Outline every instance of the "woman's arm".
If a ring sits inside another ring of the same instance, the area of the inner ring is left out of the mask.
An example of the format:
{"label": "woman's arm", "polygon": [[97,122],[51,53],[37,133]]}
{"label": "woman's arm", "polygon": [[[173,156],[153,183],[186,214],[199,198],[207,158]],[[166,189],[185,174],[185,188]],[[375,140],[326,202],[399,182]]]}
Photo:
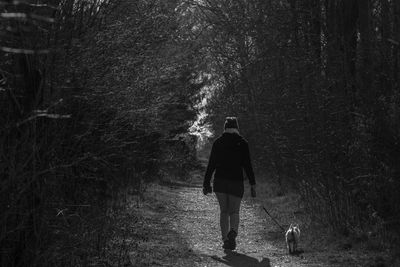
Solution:
{"label": "woman's arm", "polygon": [[210,188],[211,186],[210,184],[213,172],[215,171],[216,165],[216,146],[214,142],[213,144],[209,160],[205,176],[203,184],[204,189],[205,188]]}
{"label": "woman's arm", "polygon": [[244,142],[244,149],[243,153],[244,153],[243,167],[249,180],[250,185],[254,185],[256,184],[255,177],[253,169],[251,162],[250,156],[249,147],[247,142]]}

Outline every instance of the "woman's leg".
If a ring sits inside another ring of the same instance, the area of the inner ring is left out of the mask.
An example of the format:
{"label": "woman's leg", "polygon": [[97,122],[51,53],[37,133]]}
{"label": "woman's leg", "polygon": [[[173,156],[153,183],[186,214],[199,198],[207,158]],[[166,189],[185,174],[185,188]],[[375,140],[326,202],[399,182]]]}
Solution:
{"label": "woman's leg", "polygon": [[232,229],[237,233],[238,233],[239,223],[239,216],[240,206],[242,198],[236,196],[230,195],[228,195],[228,210],[230,222],[230,229]]}
{"label": "woman's leg", "polygon": [[223,193],[215,192],[216,195],[219,203],[220,209],[220,224],[222,239],[223,241],[227,240],[227,235],[230,228],[229,227],[229,220],[228,201],[228,194]]}

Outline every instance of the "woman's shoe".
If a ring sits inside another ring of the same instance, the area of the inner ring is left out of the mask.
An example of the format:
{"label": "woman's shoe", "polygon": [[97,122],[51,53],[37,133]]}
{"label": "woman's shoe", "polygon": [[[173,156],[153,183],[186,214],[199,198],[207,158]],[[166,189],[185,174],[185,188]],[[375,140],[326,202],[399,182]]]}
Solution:
{"label": "woman's shoe", "polygon": [[232,228],[231,231],[228,233],[227,238],[228,236],[228,241],[230,244],[230,248],[228,249],[234,250],[236,247],[236,240],[235,240],[237,236],[236,230],[235,232]]}
{"label": "woman's shoe", "polygon": [[231,249],[231,244],[229,240],[225,240],[223,246],[224,249]]}

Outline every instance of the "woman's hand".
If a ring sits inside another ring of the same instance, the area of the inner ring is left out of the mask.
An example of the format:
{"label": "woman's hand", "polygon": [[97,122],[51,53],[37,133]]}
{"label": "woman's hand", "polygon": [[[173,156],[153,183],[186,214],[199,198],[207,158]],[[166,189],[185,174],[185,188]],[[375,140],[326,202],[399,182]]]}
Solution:
{"label": "woman's hand", "polygon": [[254,199],[256,196],[256,185],[251,185],[251,195]]}

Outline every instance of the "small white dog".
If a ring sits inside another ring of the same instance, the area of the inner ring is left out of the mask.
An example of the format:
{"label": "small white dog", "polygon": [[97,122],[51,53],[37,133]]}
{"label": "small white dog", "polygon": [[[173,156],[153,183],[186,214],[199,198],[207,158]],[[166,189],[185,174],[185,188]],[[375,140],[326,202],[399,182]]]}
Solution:
{"label": "small white dog", "polygon": [[289,253],[290,254],[294,254],[296,251],[297,253],[297,247],[299,242],[300,236],[300,230],[298,225],[295,225],[291,224],[289,228],[286,232],[285,237],[286,242]]}

